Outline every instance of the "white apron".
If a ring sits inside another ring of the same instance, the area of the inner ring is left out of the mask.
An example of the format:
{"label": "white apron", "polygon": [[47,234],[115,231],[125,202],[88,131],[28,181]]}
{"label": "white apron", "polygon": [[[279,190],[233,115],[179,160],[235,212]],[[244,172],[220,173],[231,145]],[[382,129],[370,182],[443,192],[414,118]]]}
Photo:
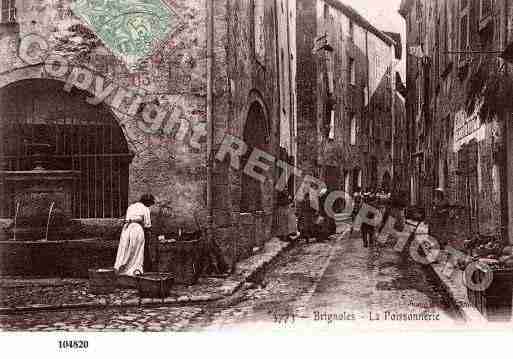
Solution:
{"label": "white apron", "polygon": [[126,220],[131,222],[124,224],[121,234],[114,268],[118,271],[118,274],[129,275],[133,275],[137,271],[143,272],[144,254],[144,247],[145,241],[143,228],[151,228],[150,212],[149,208],[138,202],[133,204],[128,207],[126,215]]}

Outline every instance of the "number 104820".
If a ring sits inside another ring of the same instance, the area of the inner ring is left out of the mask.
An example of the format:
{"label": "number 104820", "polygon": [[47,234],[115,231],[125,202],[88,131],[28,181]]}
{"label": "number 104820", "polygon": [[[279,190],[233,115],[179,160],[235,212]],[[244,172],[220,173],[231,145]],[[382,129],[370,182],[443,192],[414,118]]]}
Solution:
{"label": "number 104820", "polygon": [[88,341],[86,340],[59,340],[58,343],[59,349],[87,349],[88,347]]}

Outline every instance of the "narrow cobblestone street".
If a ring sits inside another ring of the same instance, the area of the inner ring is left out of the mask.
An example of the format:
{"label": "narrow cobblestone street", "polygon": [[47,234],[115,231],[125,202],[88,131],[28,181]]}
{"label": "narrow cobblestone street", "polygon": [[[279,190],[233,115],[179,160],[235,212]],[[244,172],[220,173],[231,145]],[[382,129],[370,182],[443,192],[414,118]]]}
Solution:
{"label": "narrow cobblestone street", "polygon": [[428,312],[433,314],[433,320],[420,322],[425,330],[437,325],[450,326],[458,319],[424,268],[411,261],[404,261],[387,245],[376,245],[372,248],[363,248],[359,233],[329,242],[301,243],[282,255],[265,273],[228,298],[205,305],[173,307],[135,308],[80,311],[56,311],[29,313],[0,317],[0,322],[3,330],[43,330],[112,331],[136,330],[153,331],[182,331],[247,329],[256,331],[263,326],[279,329],[307,327],[319,329],[339,328],[339,326],[394,325],[402,326],[419,324],[419,319],[397,319],[402,315]]}
{"label": "narrow cobblestone street", "polygon": [[411,261],[403,261],[390,247],[377,245],[373,248],[363,248],[359,233],[347,238],[329,243],[318,243],[301,246],[292,250],[267,274],[262,286],[258,289],[247,290],[239,295],[238,303],[220,311],[218,306],[215,311],[196,317],[193,321],[193,330],[205,327],[206,321],[211,320],[208,330],[237,329],[245,327],[250,330],[258,330],[258,323],[265,325],[272,323],[287,327],[292,325],[302,329],[326,329],[335,328],[340,325],[355,326],[367,326],[394,325],[398,328],[409,324],[407,320],[398,320],[397,315],[408,314],[433,313],[432,323],[411,319],[412,326],[420,324],[426,329],[439,325],[448,326],[454,325],[458,319],[443,295],[422,266]]}

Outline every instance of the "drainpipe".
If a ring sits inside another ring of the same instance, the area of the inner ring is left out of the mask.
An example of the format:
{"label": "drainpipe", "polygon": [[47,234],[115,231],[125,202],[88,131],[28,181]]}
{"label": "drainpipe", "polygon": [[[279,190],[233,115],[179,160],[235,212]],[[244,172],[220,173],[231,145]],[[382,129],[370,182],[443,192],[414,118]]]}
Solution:
{"label": "drainpipe", "polygon": [[[289,93],[288,92],[289,100],[289,119],[290,147],[290,153],[294,160],[294,163],[291,165],[297,166],[295,158],[294,146],[295,140],[296,142],[294,129],[295,127],[295,115],[293,106],[294,104],[293,88],[291,56],[290,49],[290,37],[291,39],[290,30],[290,26],[289,17],[290,7],[289,0],[286,0],[286,17],[287,37],[287,41],[286,43],[289,49],[286,60],[288,64],[288,77],[289,87],[288,85]],[[293,178],[293,186],[292,190],[294,194],[295,192],[296,182]]]}
{"label": "drainpipe", "polygon": [[[368,179],[372,177],[371,169],[369,165],[369,158],[371,158],[373,153],[371,155],[371,141],[373,141],[374,133],[372,131],[372,139],[369,135],[372,126],[374,129],[374,112],[371,113],[371,108],[370,103],[371,103],[370,80],[370,64],[368,42],[368,30],[365,33],[365,44],[366,66],[366,79],[367,95],[364,94],[364,101],[362,115],[366,115],[367,139],[367,145],[366,147],[367,153],[362,160],[363,166],[362,166],[366,172],[366,185],[370,184]],[[367,98],[367,107],[365,110],[365,98]],[[363,186],[363,180],[362,183],[358,184]]]}
{"label": "drainpipe", "polygon": [[[502,200],[504,204],[503,210],[505,214],[501,217],[505,220],[502,225],[506,227],[502,231],[502,233],[507,235],[509,243],[513,243],[513,193],[510,192],[513,188],[513,177],[512,173],[513,167],[512,163],[513,145],[511,141],[513,138],[513,129],[511,123],[512,118],[511,107],[508,107],[505,112],[504,137],[503,135],[505,158],[506,159],[503,170],[501,185],[504,184],[506,188],[500,192],[505,193],[505,198]],[[504,15],[503,13],[504,24],[503,28],[504,34],[504,40],[503,49],[505,49],[508,44],[509,39],[508,28],[508,24],[509,0],[504,0]],[[504,61],[504,73],[506,80],[507,86],[510,86],[509,81],[508,64]]]}
{"label": "drainpipe", "polygon": [[[279,9],[278,0],[275,0],[274,5],[274,19],[275,39],[276,73],[277,94],[278,93],[277,99],[278,109],[277,113],[278,129],[278,145],[274,147],[277,148],[277,158],[281,150],[281,120],[282,108],[281,97],[282,93],[281,82],[282,77],[280,65],[281,65],[279,34],[280,29],[278,24],[280,24],[278,19],[279,15]],[[273,212],[277,213],[278,209],[277,200],[277,194],[275,190],[273,193]],[[273,216],[273,223],[271,228],[277,228],[277,224],[276,216]],[[274,171],[275,180],[279,175],[277,170],[277,166],[275,166]],[[271,128],[271,135],[270,144],[272,150],[272,143],[273,133]],[[288,15],[288,8],[287,13]]]}
{"label": "drainpipe", "polygon": [[[396,175],[396,153],[395,149],[396,143],[395,139],[396,121],[395,100],[396,102],[396,80],[395,75],[396,75],[394,62],[396,58],[395,53],[395,40],[394,43],[391,47],[391,55],[392,60],[390,64],[390,74],[391,96],[391,149],[390,154],[392,162],[391,167],[391,181],[390,186],[396,186],[393,190],[397,190],[397,182],[398,183]],[[389,191],[392,191],[391,187]]]}
{"label": "drainpipe", "polygon": [[207,156],[206,160],[207,174],[207,204],[209,220],[208,226],[211,227],[213,219],[212,194],[212,186],[213,144],[213,131],[214,111],[213,88],[213,82],[214,54],[213,50],[214,36],[214,0],[207,0],[207,21],[206,26],[207,48],[207,130]]}

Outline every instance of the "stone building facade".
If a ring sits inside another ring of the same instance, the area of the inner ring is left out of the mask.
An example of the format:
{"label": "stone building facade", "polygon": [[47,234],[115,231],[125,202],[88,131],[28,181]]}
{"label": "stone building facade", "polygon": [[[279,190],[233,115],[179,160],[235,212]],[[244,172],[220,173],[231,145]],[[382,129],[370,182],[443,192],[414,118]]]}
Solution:
{"label": "stone building facade", "polygon": [[[149,191],[158,199],[153,213],[157,233],[174,234],[181,228],[186,231],[197,230],[197,222],[211,229],[229,263],[245,256],[272,236],[272,220],[274,213],[273,180],[279,174],[274,165],[264,175],[270,180],[255,186],[241,172],[215,160],[215,155],[227,134],[243,139],[251,148],[256,147],[276,156],[281,144],[294,157],[295,105],[294,95],[295,57],[295,2],[291,0],[272,1],[256,0],[192,0],[164,1],[176,14],[177,28],[162,47],[136,69],[131,70],[72,12],[70,0],[7,1],[13,15],[2,16],[0,27],[0,117],[2,124],[2,170],[30,169],[24,144],[28,141],[49,142],[55,149],[54,166],[82,171],[82,175],[74,205],[74,217],[103,226],[123,215],[127,205]],[[67,73],[61,73],[44,61],[27,64],[19,58],[19,44],[33,33],[46,43],[52,54],[61,55],[70,65]],[[74,67],[94,73],[93,81],[85,84],[82,77],[79,86],[65,86]],[[86,99],[98,95],[98,86],[112,84],[117,89],[93,106]],[[12,218],[14,204],[4,207],[1,217]],[[165,109],[166,116],[160,118],[152,109]],[[125,92],[137,94],[137,104]]]}
{"label": "stone building facade", "polygon": [[407,95],[408,147],[411,157],[409,172],[412,203],[430,209],[432,190],[437,187],[443,188],[450,203],[455,206],[450,220],[454,225],[451,231],[456,243],[474,234],[508,237],[507,229],[509,220],[509,238],[511,238],[511,157],[511,137],[509,129],[511,125],[511,66],[504,51],[511,43],[513,13],[508,0],[404,0],[399,11],[406,21],[408,54],[407,61]]}
{"label": "stone building facade", "polygon": [[394,106],[394,119],[392,131],[392,149],[393,171],[393,178],[395,182],[395,189],[405,201],[407,200],[409,191],[408,180],[408,174],[409,154],[407,146],[408,138],[407,133],[406,100],[407,92],[405,84],[403,82],[399,72],[396,72],[396,86]]}
{"label": "stone building facade", "polygon": [[392,151],[392,131],[394,119],[395,83],[395,70],[396,60],[400,55],[400,45],[390,37],[376,28],[350,7],[338,1],[316,1],[298,0],[297,5],[297,19],[296,28],[298,56],[297,60],[298,142],[298,164],[301,169],[321,179],[329,189],[337,189],[352,193],[356,186],[377,188],[382,186],[391,187],[393,170]]}

